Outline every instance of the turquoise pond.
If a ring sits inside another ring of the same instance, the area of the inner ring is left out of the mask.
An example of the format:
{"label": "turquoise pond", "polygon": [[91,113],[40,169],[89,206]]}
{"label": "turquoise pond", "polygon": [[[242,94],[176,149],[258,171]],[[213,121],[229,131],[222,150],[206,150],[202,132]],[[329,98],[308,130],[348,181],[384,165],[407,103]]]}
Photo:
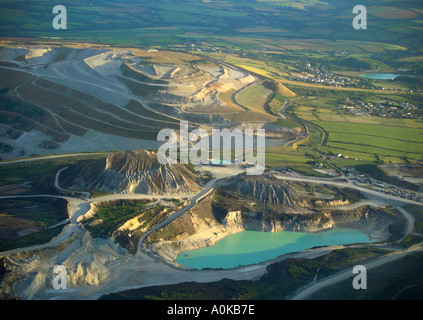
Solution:
{"label": "turquoise pond", "polygon": [[257,263],[272,259],[280,255],[304,250],[319,246],[325,246],[360,243],[370,243],[371,241],[367,236],[359,231],[352,229],[340,228],[327,231],[315,233],[292,232],[288,231],[272,232],[244,231],[230,235],[216,242],[215,246],[202,248],[188,251],[180,253],[175,261],[180,264],[193,269],[212,268],[230,268]]}
{"label": "turquoise pond", "polygon": [[374,80],[393,80],[399,76],[398,74],[382,73],[366,73],[368,74],[364,74],[361,76]]}

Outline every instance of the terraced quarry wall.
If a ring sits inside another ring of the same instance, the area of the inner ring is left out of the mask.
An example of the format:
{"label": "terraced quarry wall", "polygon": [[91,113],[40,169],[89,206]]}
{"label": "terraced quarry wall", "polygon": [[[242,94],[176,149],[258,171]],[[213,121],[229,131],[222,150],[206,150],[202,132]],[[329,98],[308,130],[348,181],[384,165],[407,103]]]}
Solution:
{"label": "terraced quarry wall", "polygon": [[[6,159],[27,156],[69,152],[142,149],[157,149],[161,143],[157,142],[157,133],[165,128],[178,130],[179,120],[188,120],[196,126],[231,125],[250,123],[258,129],[269,123],[276,122],[277,117],[266,112],[264,105],[267,96],[276,89],[256,83],[258,79],[247,72],[215,61],[211,62],[191,54],[163,51],[149,52],[144,50],[118,49],[81,49],[62,47],[44,47],[30,46],[17,48],[12,46],[0,49],[0,102],[2,106],[0,113],[0,159]],[[267,95],[254,94],[260,87]]]}

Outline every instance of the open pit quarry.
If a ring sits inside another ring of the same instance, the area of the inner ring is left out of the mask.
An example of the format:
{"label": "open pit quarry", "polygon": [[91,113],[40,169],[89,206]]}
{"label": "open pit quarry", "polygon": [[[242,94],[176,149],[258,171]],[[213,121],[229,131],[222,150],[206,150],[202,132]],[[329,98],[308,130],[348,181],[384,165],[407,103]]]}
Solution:
{"label": "open pit quarry", "polygon": [[[0,48],[0,156],[2,160],[40,155],[108,151],[104,159],[88,160],[64,165],[55,171],[49,187],[55,194],[37,194],[39,198],[59,199],[66,202],[68,217],[50,228],[65,227],[46,243],[18,247],[0,253],[2,276],[0,292],[2,298],[38,299],[96,299],[105,294],[136,288],[193,281],[208,282],[224,279],[243,280],[258,280],[266,271],[266,267],[273,261],[265,261],[253,266],[243,266],[229,270],[188,270],[175,262],[177,255],[184,251],[211,246],[228,235],[248,230],[267,232],[289,231],[316,232],[346,227],[361,231],[376,243],[390,245],[392,240],[409,235],[414,227],[414,218],[399,206],[414,201],[360,188],[348,182],[317,179],[309,181],[301,174],[285,177],[270,169],[260,176],[245,175],[246,165],[188,167],[178,164],[161,165],[154,151],[162,144],[156,140],[158,132],[163,129],[179,130],[181,120],[187,121],[191,129],[200,128],[210,131],[215,128],[265,129],[268,145],[285,145],[304,136],[301,127],[291,129],[277,124],[277,117],[268,112],[265,103],[272,93],[295,95],[279,83],[219,61],[192,54],[180,52],[70,44],[66,46],[5,46]],[[68,289],[59,292],[52,287],[52,270],[54,265],[64,265],[67,271]],[[339,248],[316,248],[296,253],[290,257],[315,257]],[[263,104],[252,108],[248,99],[256,86],[261,86]],[[19,231],[23,235],[31,234],[22,220]],[[30,195],[13,194],[14,199],[29,201]],[[44,231],[50,229],[31,223],[33,229]]]}
{"label": "open pit quarry", "polygon": [[[2,296],[6,298],[37,299],[96,299],[105,294],[134,288],[191,281],[204,282],[217,281],[225,278],[234,280],[257,279],[265,273],[267,266],[273,261],[266,261],[254,266],[244,266],[233,269],[195,271],[189,270],[173,262],[179,252],[209,246],[228,235],[247,230],[267,232],[290,231],[316,232],[337,228],[347,227],[362,231],[374,241],[384,243],[393,235],[391,226],[400,225],[400,230],[404,229],[404,217],[391,206],[369,198],[347,198],[338,201],[338,189],[330,186],[320,186],[312,197],[306,190],[310,184],[299,181],[285,181],[271,174],[256,176],[247,176],[240,167],[209,167],[214,177],[202,186],[192,173],[176,166],[158,169],[154,153],[140,150],[125,153],[118,152],[101,160],[74,164],[74,169],[60,171],[58,182],[62,189],[77,185],[81,187],[91,184],[101,189],[112,177],[120,174],[127,186],[117,185],[111,194],[91,199],[67,197],[69,218],[61,233],[46,243],[2,252],[1,257],[6,271],[3,275],[1,286]],[[134,188],[132,194],[127,194],[128,187],[156,174],[156,178],[148,181],[169,184],[181,191],[189,180],[190,188],[178,194],[157,194],[152,184],[149,189]],[[68,289],[59,291],[52,288],[52,268],[55,264],[66,266]],[[294,254],[299,257],[316,256],[337,248],[317,248]],[[165,180],[165,172],[181,178],[176,180]],[[128,216],[128,207],[139,207],[134,215]],[[200,175],[208,167],[197,168]],[[276,259],[286,259],[282,256]]]}
{"label": "open pit quarry", "polygon": [[252,75],[246,71],[187,53],[151,50],[110,48],[105,46],[85,46],[68,44],[70,46],[16,46],[0,47],[0,88],[2,105],[0,125],[0,159],[8,159],[38,155],[112,150],[155,149],[162,143],[157,142],[157,134],[162,128],[177,129],[181,120],[189,121],[192,127],[201,127],[209,131],[212,127],[244,128],[267,128],[268,136],[279,140],[278,145],[299,135],[299,131],[271,124],[278,119],[263,110],[252,110],[237,102],[237,95],[254,84],[263,83],[277,91],[282,85]]}

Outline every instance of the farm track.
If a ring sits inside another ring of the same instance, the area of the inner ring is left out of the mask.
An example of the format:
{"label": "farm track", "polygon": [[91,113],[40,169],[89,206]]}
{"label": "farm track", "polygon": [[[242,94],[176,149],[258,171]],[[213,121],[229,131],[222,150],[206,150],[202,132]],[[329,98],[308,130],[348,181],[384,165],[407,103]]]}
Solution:
{"label": "farm track", "polygon": [[314,123],[300,118],[293,113],[285,112],[291,106],[289,100],[286,100],[285,104],[279,111],[279,115],[283,118],[291,120],[300,124],[303,129],[304,133],[304,137],[298,137],[292,140],[287,142],[283,147],[292,147],[296,143],[306,138],[310,135],[312,130],[318,134],[314,142],[310,145],[314,149],[319,146],[324,146],[328,143],[329,133],[325,131],[322,127]]}

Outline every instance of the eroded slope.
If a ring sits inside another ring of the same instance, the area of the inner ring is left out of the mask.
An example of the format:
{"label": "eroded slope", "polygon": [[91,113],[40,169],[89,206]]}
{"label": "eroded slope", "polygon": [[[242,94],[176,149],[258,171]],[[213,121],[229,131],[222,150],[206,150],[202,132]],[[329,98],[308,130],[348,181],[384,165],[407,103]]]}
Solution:
{"label": "eroded slope", "polygon": [[144,150],[133,150],[135,151],[120,152],[114,153],[99,161],[93,161],[87,164],[76,164],[63,171],[60,176],[60,185],[64,188],[78,191],[100,191],[116,193],[165,194],[167,195],[188,193],[196,193],[200,190],[200,186],[196,183],[196,177],[185,165],[175,164],[169,164],[163,165],[158,162],[157,155],[152,152]]}

